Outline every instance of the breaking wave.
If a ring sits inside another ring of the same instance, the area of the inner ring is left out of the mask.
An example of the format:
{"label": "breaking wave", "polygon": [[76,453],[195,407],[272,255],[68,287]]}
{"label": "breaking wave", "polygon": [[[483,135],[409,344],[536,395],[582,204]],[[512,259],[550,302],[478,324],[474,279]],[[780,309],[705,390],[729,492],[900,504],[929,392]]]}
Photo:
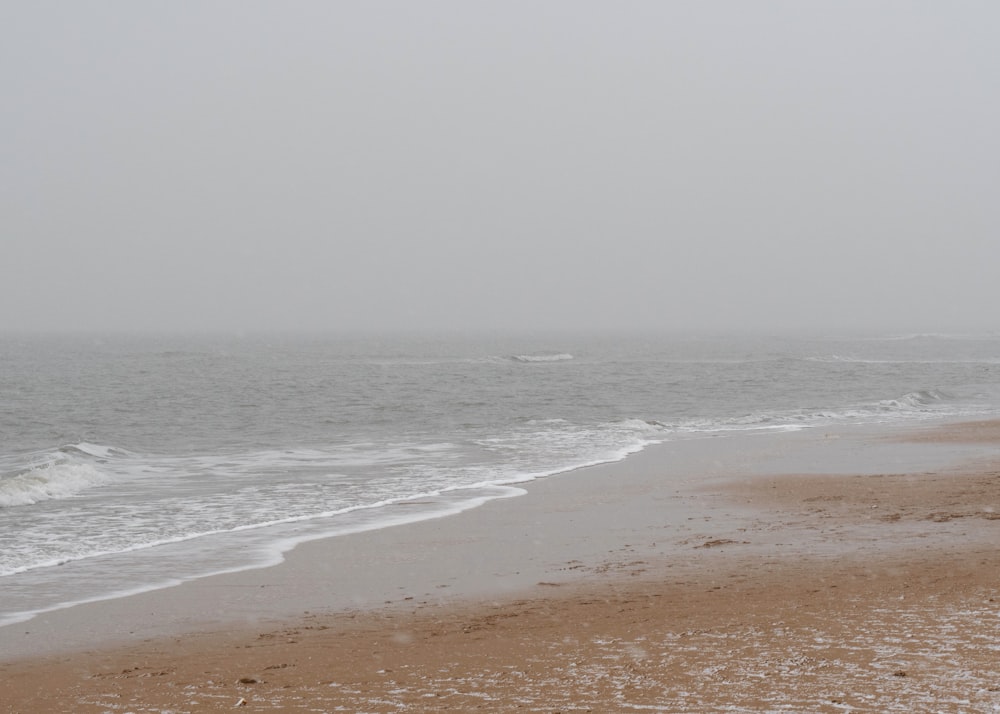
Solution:
{"label": "breaking wave", "polygon": [[555,353],[553,354],[516,355],[509,357],[510,361],[525,363],[548,362],[553,362],[570,360],[574,359],[573,355],[566,353]]}
{"label": "breaking wave", "polygon": [[123,450],[117,449],[113,447],[85,442],[64,446],[59,451],[65,454],[76,456],[82,455],[102,459],[107,459],[125,454]]}
{"label": "breaking wave", "polygon": [[772,412],[755,412],[729,417],[688,419],[672,423],[650,422],[676,433],[722,432],[767,429],[795,430],[825,425],[854,423],[858,424],[916,420],[961,414],[971,416],[975,412],[965,411],[953,413],[950,410],[954,397],[937,390],[920,390],[905,394],[899,398],[829,409],[779,410]]}
{"label": "breaking wave", "polygon": [[102,485],[110,481],[112,477],[85,463],[60,462],[38,466],[18,475],[0,480],[0,508],[29,505],[43,501],[71,497],[89,488]]}
{"label": "breaking wave", "polygon": [[937,390],[921,390],[906,394],[898,399],[888,400],[879,402],[879,406],[888,410],[898,410],[902,411],[913,410],[921,410],[938,405],[950,399],[949,395]]}

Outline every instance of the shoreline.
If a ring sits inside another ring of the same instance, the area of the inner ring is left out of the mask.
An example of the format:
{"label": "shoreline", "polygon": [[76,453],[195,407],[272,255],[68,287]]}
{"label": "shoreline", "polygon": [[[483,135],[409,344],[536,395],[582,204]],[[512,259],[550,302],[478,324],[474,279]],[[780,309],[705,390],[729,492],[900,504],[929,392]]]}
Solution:
{"label": "shoreline", "polygon": [[[323,575],[336,580],[336,570],[357,541],[363,550],[401,551],[407,548],[408,528],[430,538],[439,529],[433,522],[458,518],[470,521],[457,527],[458,533],[476,533],[464,539],[487,543],[491,537],[469,513],[506,507],[504,501],[541,498],[546,500],[538,504],[522,504],[543,530],[552,525],[553,511],[566,510],[556,502],[563,498],[574,508],[573,486],[584,484],[598,494],[621,477],[640,482],[637,488],[650,493],[649,476],[660,469],[668,469],[666,492],[676,494],[688,489],[704,509],[711,485],[776,473],[851,473],[947,466],[970,459],[969,448],[1000,444],[1000,419],[994,421],[936,422],[913,429],[908,425],[837,425],[825,429],[731,432],[709,434],[652,444],[617,461],[579,467],[497,488],[521,493],[460,499],[452,509],[442,505],[428,516],[401,515],[395,519],[382,516],[373,527],[362,523],[331,535],[304,538],[278,550],[270,562],[236,568],[68,604],[0,626],[0,662],[10,658],[11,647],[3,647],[8,629],[30,631],[39,618],[71,622],[76,618],[59,616],[79,608],[97,607],[106,618],[113,619],[114,603],[130,599],[146,599],[182,626],[192,619],[169,605],[173,593],[195,589],[198,599],[263,579],[271,569],[292,567],[290,576],[302,582],[304,563],[322,560],[328,550],[336,561]],[[476,597],[531,588],[540,572],[520,578],[521,552],[516,552],[513,564],[505,571],[461,587],[459,597]],[[338,609],[382,606],[392,601],[392,586],[381,581],[378,597],[365,592],[366,586],[346,598],[341,592],[325,593],[327,607]],[[282,604],[260,597],[251,608],[265,614],[282,611]],[[865,442],[865,448],[850,450],[839,448],[841,436]],[[608,502],[600,503],[603,519],[610,528],[617,522],[607,512]],[[157,634],[171,634],[171,627],[144,625]],[[412,503],[410,499],[378,509],[405,509]],[[253,620],[253,611],[241,612],[239,620]],[[93,630],[87,633],[88,644],[101,634]],[[588,504],[576,499],[575,506],[594,505],[592,492]],[[647,512],[643,522],[662,515]],[[225,623],[226,618],[212,618],[205,622]],[[372,585],[367,577],[357,579],[364,586]],[[544,538],[538,535],[532,545],[539,545]],[[926,439],[920,435],[927,430],[934,435]],[[241,611],[228,602],[227,611]],[[42,649],[58,652],[50,643]],[[637,504],[633,500],[624,505],[633,509]],[[506,514],[516,523],[521,516]],[[302,608],[317,607],[305,601]],[[286,616],[295,612],[284,606]],[[488,519],[490,529],[497,519]],[[394,570],[390,561],[385,571]]]}
{"label": "shoreline", "polygon": [[[313,542],[352,536],[370,531],[410,526],[423,521],[454,517],[492,502],[530,494],[536,484],[554,479],[561,483],[579,473],[593,470],[627,470],[630,460],[646,458],[646,452],[663,452],[681,444],[709,439],[732,439],[736,440],[778,438],[801,433],[805,437],[814,431],[812,427],[797,429],[781,428],[772,430],[767,428],[687,435],[680,438],[653,443],[614,461],[583,465],[521,480],[460,488],[433,495],[417,495],[396,502],[361,508],[345,514],[349,520],[321,532],[302,534],[295,534],[297,522],[278,524],[278,528],[292,526],[284,536],[273,535],[267,548],[245,564],[229,566],[195,575],[181,574],[153,584],[135,585],[124,583],[120,589],[32,610],[12,610],[8,620],[0,623],[0,661],[4,660],[3,641],[4,628],[30,624],[36,618],[73,608],[138,596],[179,587],[201,580],[272,568],[283,564],[292,552]],[[825,432],[883,430],[898,431],[901,425],[832,425],[818,430]],[[62,575],[80,564],[75,561],[59,565]],[[423,514],[411,510],[415,507],[427,509]],[[232,544],[236,547],[247,547],[238,540]],[[312,519],[304,521],[304,528],[308,530]],[[88,573],[81,573],[84,578],[91,577]],[[138,551],[140,556],[149,549]]]}
{"label": "shoreline", "polygon": [[[278,682],[277,673],[306,677],[348,666],[335,657],[309,666],[298,656],[306,643],[336,649],[331,630],[358,646],[366,637],[393,644],[393,632],[408,631],[396,647],[381,645],[382,657],[428,647],[455,637],[495,630],[501,622],[510,637],[528,638],[524,624],[546,612],[565,611],[563,636],[582,641],[569,613],[604,608],[600,619],[610,628],[628,625],[638,602],[658,613],[666,598],[674,618],[698,620],[725,612],[703,602],[705,593],[764,613],[782,598],[806,598],[815,582],[835,583],[841,593],[852,592],[860,609],[871,608],[872,589],[900,587],[924,594],[924,604],[980,589],[983,612],[998,614],[985,595],[997,589],[995,543],[1000,541],[1000,503],[996,502],[999,422],[976,422],[976,426],[936,425],[919,429],[923,441],[898,441],[901,429],[844,429],[667,442],[610,465],[591,467],[526,484],[527,498],[499,499],[454,516],[301,544],[279,566],[199,579],[170,589],[70,608],[0,629],[0,668],[5,672],[2,701],[15,702],[9,711],[30,711],[31,682],[72,665],[62,694],[83,702],[100,690],[131,691],[134,711],[161,711],[143,690],[142,666],[131,675],[97,677],[109,664],[142,659],[164,663],[163,671],[181,672],[180,658],[201,657],[209,668],[233,668],[193,688],[232,694],[246,689],[256,705],[265,687],[233,684],[241,677],[264,681],[263,675],[236,675],[236,669],[252,670],[248,657],[268,645],[268,654],[296,662],[268,673],[268,682]],[[161,692],[179,712],[198,696],[168,687]],[[946,586],[930,587],[943,568],[964,574]],[[372,687],[386,678],[356,662]],[[934,430],[951,429],[949,438],[933,438]],[[481,623],[467,632],[455,622]],[[315,690],[325,702],[337,692]],[[839,608],[837,599],[826,598],[825,608]],[[654,650],[647,634],[639,647]],[[487,637],[482,646],[504,649]],[[947,513],[935,500],[948,500]]]}

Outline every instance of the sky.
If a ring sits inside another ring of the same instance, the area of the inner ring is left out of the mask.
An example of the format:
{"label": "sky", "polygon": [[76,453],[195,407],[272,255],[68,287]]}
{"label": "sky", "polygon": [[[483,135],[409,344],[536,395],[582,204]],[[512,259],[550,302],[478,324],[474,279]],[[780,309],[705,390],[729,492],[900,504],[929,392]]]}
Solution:
{"label": "sky", "polygon": [[530,329],[995,331],[1000,328],[1000,42],[1000,3],[988,1],[506,0],[334,1],[0,1],[0,331],[413,330]]}

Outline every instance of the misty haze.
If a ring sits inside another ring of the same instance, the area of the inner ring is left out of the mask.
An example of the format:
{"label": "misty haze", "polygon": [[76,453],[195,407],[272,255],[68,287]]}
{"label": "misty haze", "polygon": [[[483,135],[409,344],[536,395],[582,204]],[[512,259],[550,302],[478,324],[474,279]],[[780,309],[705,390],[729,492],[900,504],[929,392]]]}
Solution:
{"label": "misty haze", "polygon": [[149,331],[512,329],[798,329],[954,331],[995,329],[997,242],[998,87],[997,7],[982,3],[586,2],[526,3],[401,2],[9,3],[2,11],[2,230],[8,274],[0,287],[0,330]]}

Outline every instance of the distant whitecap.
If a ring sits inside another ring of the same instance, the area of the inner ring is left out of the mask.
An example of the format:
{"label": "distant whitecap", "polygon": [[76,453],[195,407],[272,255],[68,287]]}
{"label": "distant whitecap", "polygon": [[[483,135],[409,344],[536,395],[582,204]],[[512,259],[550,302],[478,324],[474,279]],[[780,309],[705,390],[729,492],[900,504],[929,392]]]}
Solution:
{"label": "distant whitecap", "polygon": [[516,355],[509,357],[512,361],[524,363],[553,362],[565,361],[574,359],[573,355],[566,353],[543,353],[539,354]]}

